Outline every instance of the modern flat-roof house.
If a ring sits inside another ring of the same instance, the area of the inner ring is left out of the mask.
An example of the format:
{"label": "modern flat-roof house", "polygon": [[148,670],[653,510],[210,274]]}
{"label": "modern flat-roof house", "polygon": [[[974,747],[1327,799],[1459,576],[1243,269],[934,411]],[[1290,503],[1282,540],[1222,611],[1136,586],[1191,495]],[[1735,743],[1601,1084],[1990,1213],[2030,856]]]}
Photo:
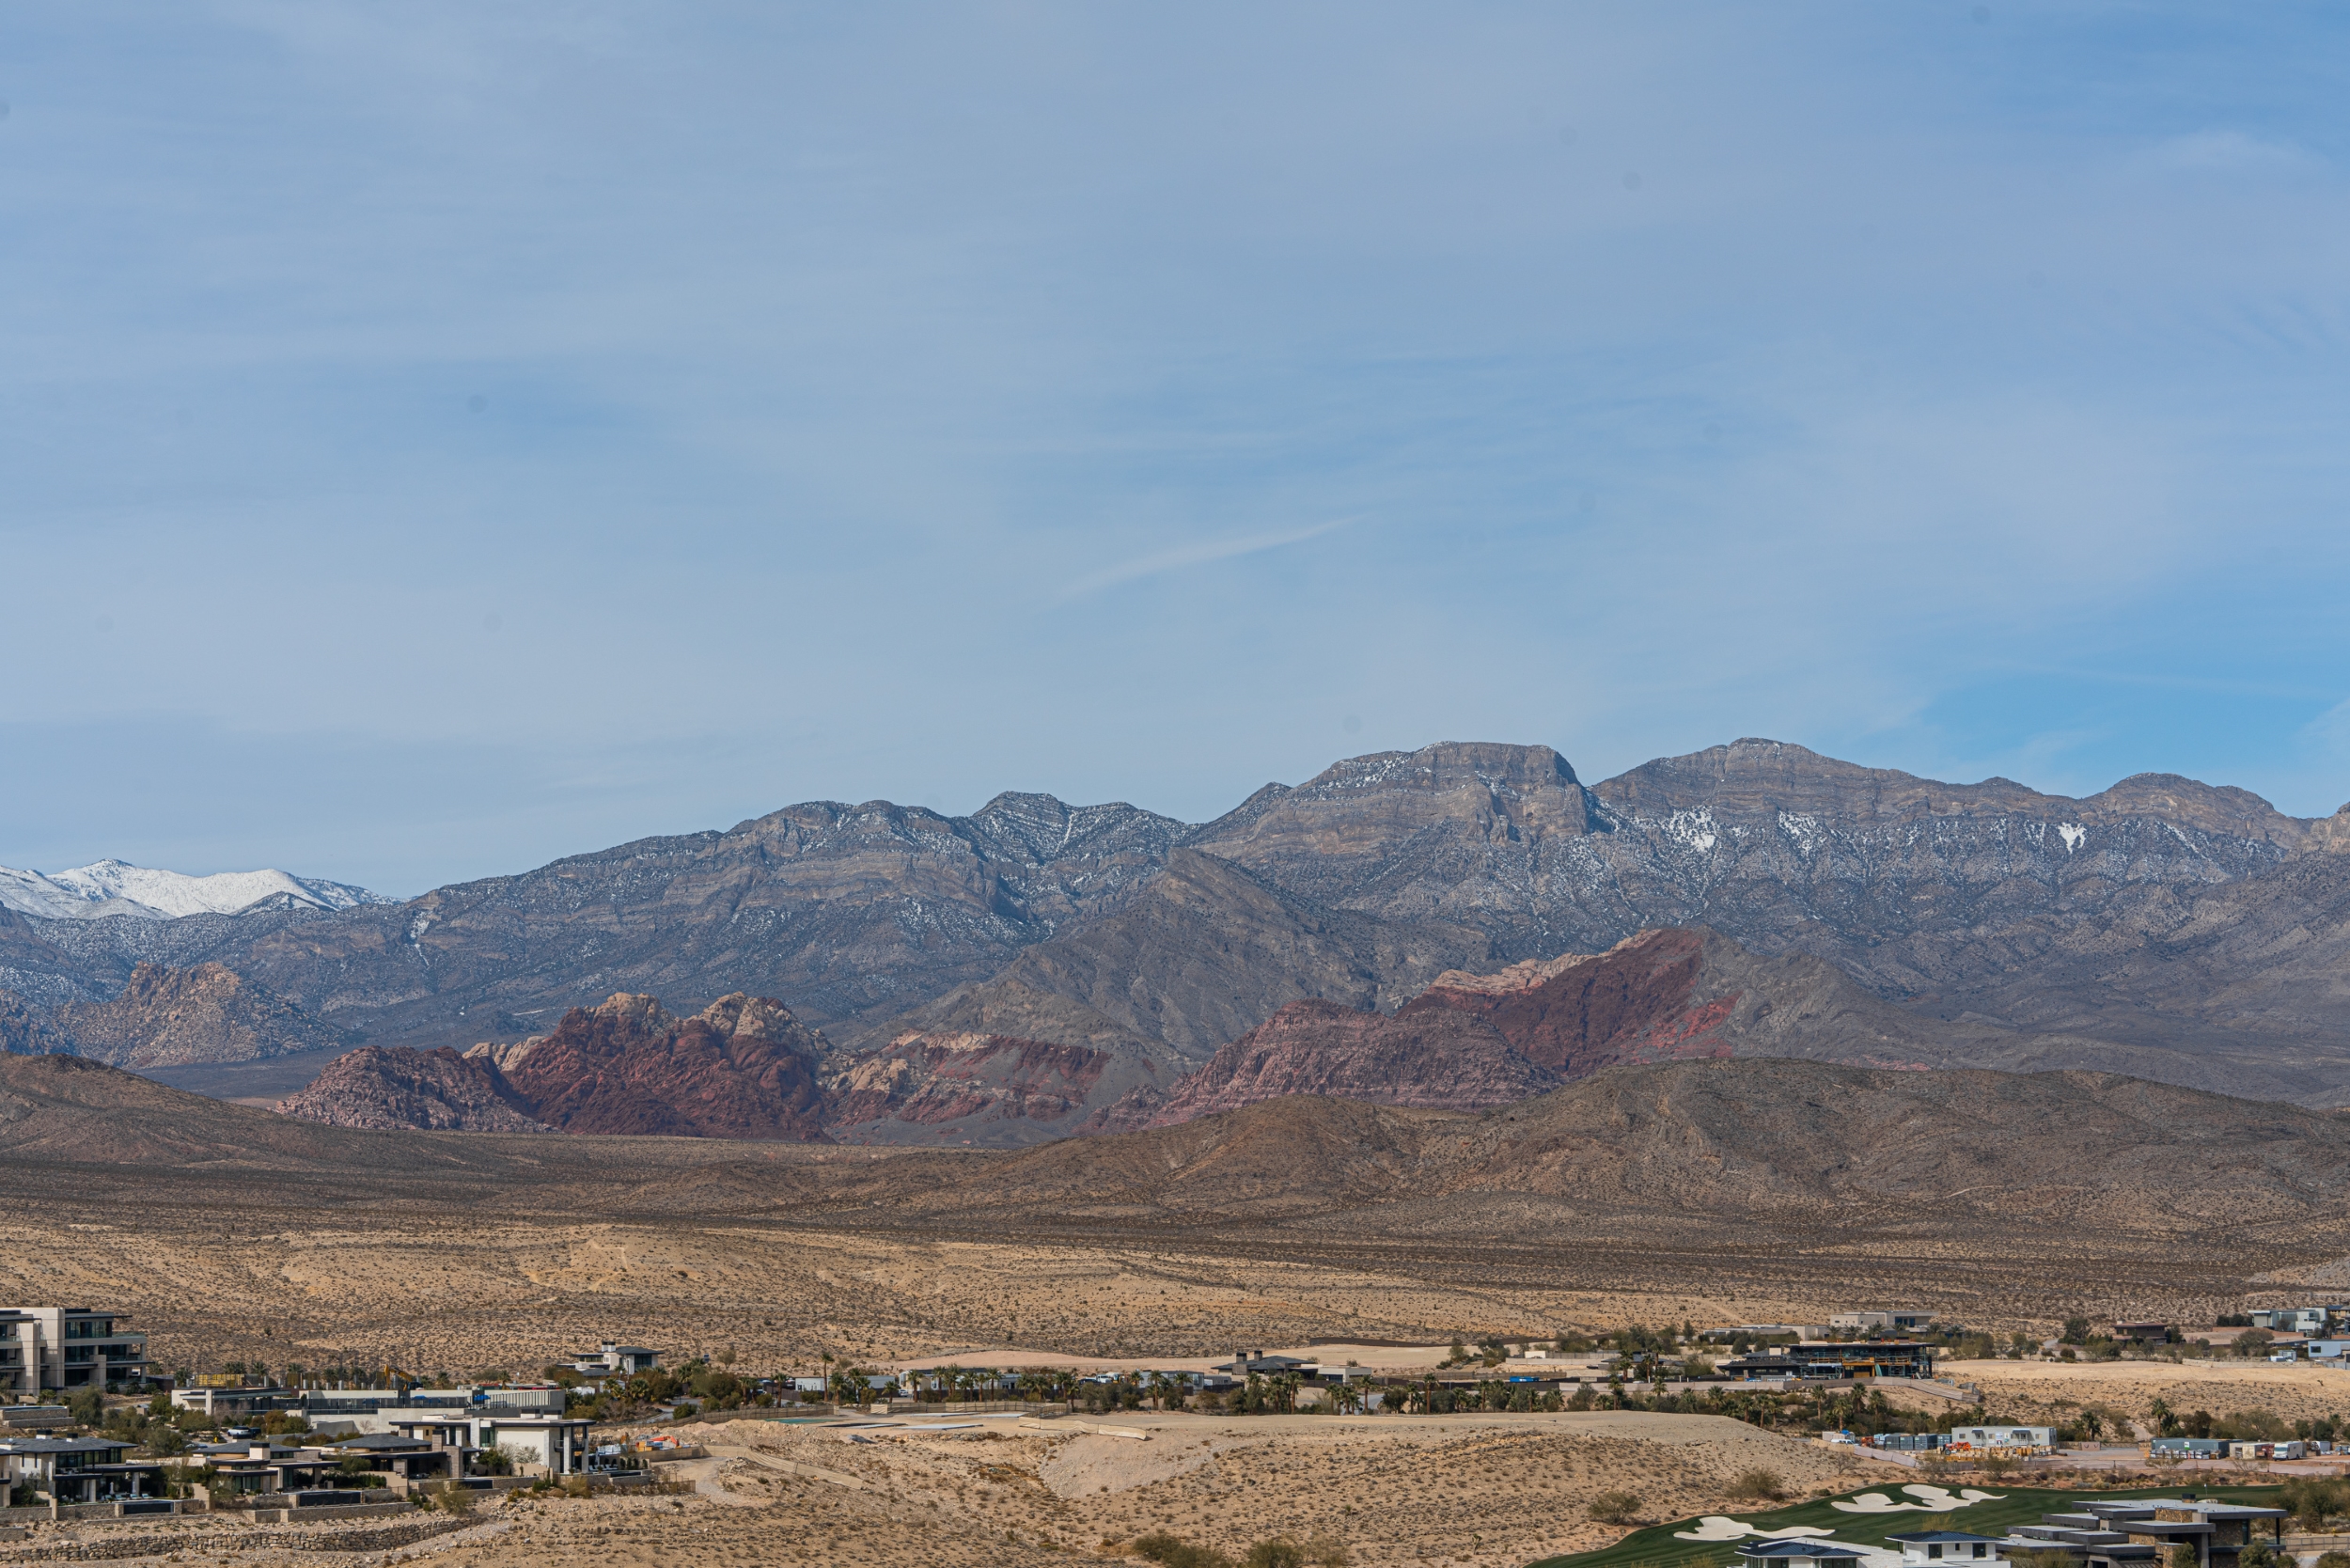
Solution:
{"label": "modern flat-roof house", "polygon": [[197,1445],[193,1451],[215,1476],[208,1484],[209,1500],[217,1502],[227,1497],[307,1491],[331,1486],[339,1469],[337,1458],[314,1449],[263,1438],[242,1442]]}
{"label": "modern flat-roof house", "polygon": [[1920,1310],[1872,1310],[1830,1315],[1829,1328],[1864,1332],[1889,1332],[1906,1334],[1921,1331],[1935,1324],[1936,1313]]}
{"label": "modern flat-roof house", "polygon": [[1892,1534],[1885,1539],[1901,1545],[1904,1568],[1923,1568],[1929,1564],[1957,1562],[1998,1568],[2007,1561],[2001,1553],[2002,1539],[1951,1530],[1936,1530]]}
{"label": "modern flat-roof house", "polygon": [[1829,1380],[1861,1377],[1931,1378],[1937,1346],[1913,1341],[1804,1342],[1725,1360],[1719,1370],[1735,1379],[1789,1378]]}
{"label": "modern flat-roof house", "polygon": [[279,1410],[300,1408],[300,1394],[284,1388],[174,1388],[169,1393],[174,1408],[196,1410],[208,1416],[254,1417]]}
{"label": "modern flat-roof house", "polygon": [[1750,1339],[1791,1339],[1796,1341],[1825,1340],[1829,1328],[1826,1325],[1748,1324],[1709,1328],[1701,1331],[1699,1337],[1703,1340],[1729,1340],[1744,1335]]}
{"label": "modern flat-roof house", "polygon": [[1750,1568],[1858,1568],[1862,1557],[1857,1549],[1827,1539],[1790,1538],[1747,1543],[1736,1547],[1736,1556]]}
{"label": "modern flat-roof house", "polygon": [[479,1412],[403,1412],[391,1417],[394,1429],[402,1435],[470,1450],[503,1449],[517,1466],[538,1466],[553,1476],[569,1476],[588,1467],[592,1422],[587,1419],[487,1409]]}
{"label": "modern flat-roof house", "polygon": [[364,1435],[335,1443],[330,1451],[340,1456],[358,1455],[366,1459],[368,1469],[411,1482],[450,1478],[460,1473],[462,1452],[426,1439],[387,1433]]}
{"label": "modern flat-roof house", "polygon": [[23,1437],[0,1440],[0,1479],[8,1488],[27,1484],[65,1505],[164,1497],[163,1466],[154,1462],[126,1463],[123,1457],[131,1445],[102,1438]]}
{"label": "modern flat-roof house", "polygon": [[10,1402],[37,1397],[40,1393],[39,1335],[39,1325],[21,1310],[0,1309],[0,1396]]}
{"label": "modern flat-roof house", "polygon": [[0,1392],[14,1398],[34,1398],[44,1392],[84,1388],[112,1388],[124,1384],[143,1384],[147,1374],[146,1335],[117,1328],[118,1312],[82,1308],[34,1307],[0,1309]]}
{"label": "modern flat-roof house", "polygon": [[2233,1568],[2242,1550],[2264,1530],[2280,1544],[2286,1511],[2189,1498],[2091,1499],[2078,1500],[2070,1511],[2045,1514],[2040,1524],[2018,1527],[2007,1544],[2013,1549],[2064,1549],[2080,1554],[2087,1568],[2158,1568],[2179,1544],[2193,1546],[2199,1568]]}
{"label": "modern flat-roof house", "polygon": [[404,1482],[454,1477],[462,1473],[462,1452],[425,1440],[386,1434],[357,1438],[329,1446],[308,1446],[258,1438],[249,1442],[197,1446],[193,1451],[214,1474],[207,1488],[208,1500],[217,1504],[231,1498],[325,1492],[354,1494],[336,1501],[384,1501],[399,1494],[382,1489],[385,1482],[365,1481],[344,1469],[345,1461],[355,1456],[363,1461],[365,1471]]}
{"label": "modern flat-roof house", "polygon": [[1214,1370],[1239,1376],[1254,1373],[1261,1375],[1274,1375],[1285,1372],[1303,1372],[1314,1364],[1302,1358],[1268,1354],[1261,1350],[1247,1352],[1235,1352],[1232,1361],[1216,1365]]}
{"label": "modern flat-roof house", "polygon": [[603,1341],[597,1351],[579,1354],[572,1364],[573,1371],[592,1376],[624,1376],[650,1370],[657,1366],[657,1354],[650,1349],[621,1344],[617,1341]]}

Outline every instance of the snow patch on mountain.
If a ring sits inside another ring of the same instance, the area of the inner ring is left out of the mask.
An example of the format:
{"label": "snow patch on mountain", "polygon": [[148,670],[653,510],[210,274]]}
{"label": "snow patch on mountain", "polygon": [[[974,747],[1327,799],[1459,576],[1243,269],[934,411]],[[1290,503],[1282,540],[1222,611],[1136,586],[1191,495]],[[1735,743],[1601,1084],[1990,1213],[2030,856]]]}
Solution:
{"label": "snow patch on mountain", "polygon": [[359,887],[319,879],[299,878],[274,869],[196,876],[108,859],[50,874],[0,867],[0,907],[44,918],[81,919],[118,917],[164,920],[205,913],[234,914],[280,896],[298,903],[324,910],[341,910],[360,904],[396,902]]}

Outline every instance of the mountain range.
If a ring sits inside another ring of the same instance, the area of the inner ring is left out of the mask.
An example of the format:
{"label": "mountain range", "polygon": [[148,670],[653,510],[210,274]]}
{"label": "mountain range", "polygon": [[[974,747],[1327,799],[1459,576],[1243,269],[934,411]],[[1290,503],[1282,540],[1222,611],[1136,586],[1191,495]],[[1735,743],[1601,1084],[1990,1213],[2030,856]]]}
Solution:
{"label": "mountain range", "polygon": [[[129,920],[0,913],[0,1041],[13,1050],[73,1048],[188,1081],[230,1063],[325,1062],[349,1048],[515,1045],[616,994],[655,996],[683,1018],[737,993],[787,1009],[830,1137],[1022,1142],[1245,1103],[1251,1087],[1435,1095],[1444,1084],[1538,1090],[1622,1062],[1757,1054],[1905,1067],[2081,1068],[2319,1105],[2350,1105],[2350,817],[2293,819],[2247,792],[2147,774],[2084,800],[2042,794],[2003,779],[1958,786],[1844,763],[1778,742],[1748,740],[1653,763],[1589,787],[1548,747],[1466,743],[1344,760],[1300,786],[1267,785],[1216,821],[1190,825],[1126,805],[1073,808],[1044,795],[1003,794],[966,819],[883,803],[797,805],[723,831],[646,840],[396,902],[327,907],[280,895],[236,912]],[[282,1032],[180,1027],[159,1062],[133,976],[219,964]],[[132,1015],[95,1028],[92,1007]]]}
{"label": "mountain range", "polygon": [[0,908],[38,917],[60,919],[132,918],[170,919],[199,914],[236,914],[274,901],[328,912],[391,901],[356,886],[316,879],[298,878],[277,870],[194,875],[133,866],[118,860],[107,859],[52,874],[0,867]]}

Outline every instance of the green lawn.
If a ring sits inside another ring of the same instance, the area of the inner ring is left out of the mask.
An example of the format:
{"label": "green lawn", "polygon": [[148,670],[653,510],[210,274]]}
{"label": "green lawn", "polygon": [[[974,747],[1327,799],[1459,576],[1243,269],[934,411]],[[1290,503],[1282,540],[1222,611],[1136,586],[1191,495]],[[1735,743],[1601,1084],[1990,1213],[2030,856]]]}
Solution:
{"label": "green lawn", "polygon": [[[1997,1495],[2002,1500],[1983,1500],[1950,1513],[1948,1525],[1926,1526],[1927,1513],[1857,1514],[1834,1510],[1832,1497],[1762,1512],[1731,1513],[1728,1516],[1771,1529],[1795,1525],[1833,1530],[1837,1539],[1850,1544],[1885,1545],[1890,1533],[1943,1527],[1985,1535],[2002,1535],[2014,1526],[2038,1522],[2044,1513],[2063,1511],[2074,1499],[2173,1496],[2186,1489],[2202,1497],[2243,1503],[2271,1504],[2280,1489],[2276,1486],[2213,1486],[2188,1477],[2169,1487],[2094,1492],[1957,1482],[1935,1482],[1957,1494],[1969,1486]],[[1641,1529],[1614,1545],[1599,1551],[1546,1559],[1532,1568],[1716,1568],[1736,1562],[1734,1542],[1703,1543],[1676,1540],[1673,1532],[1695,1528],[1692,1519]],[[1848,1498],[1867,1491],[1886,1492],[1897,1501],[1915,1501],[1898,1490],[1904,1481],[1873,1483],[1839,1497]]]}

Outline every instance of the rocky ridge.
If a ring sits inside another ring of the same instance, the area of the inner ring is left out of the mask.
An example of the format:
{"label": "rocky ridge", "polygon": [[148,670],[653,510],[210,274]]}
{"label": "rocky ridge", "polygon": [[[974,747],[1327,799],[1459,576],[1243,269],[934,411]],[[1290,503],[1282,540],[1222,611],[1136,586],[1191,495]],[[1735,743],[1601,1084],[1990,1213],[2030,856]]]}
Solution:
{"label": "rocky ridge", "polygon": [[1808,955],[1909,1012],[1981,1034],[2095,1043],[2100,1066],[2201,1083],[2215,1073],[2313,1103],[2350,1101],[2350,994],[2328,979],[2350,950],[2350,814],[2311,823],[2282,815],[2246,792],[2145,775],[2077,801],[2000,780],[1957,786],[1840,762],[1782,743],[1750,740],[1651,763],[1591,787],[1548,747],[1455,743],[1344,760],[1298,787],[1269,785],[1225,817],[1195,828],[1126,806],[1073,808],[1042,795],[1004,795],[966,819],[879,803],[795,806],[721,832],[650,839],[390,905],[327,912],[290,904],[173,920],[51,920],[0,913],[0,983],[38,1010],[113,998],[140,961],[183,969],[210,961],[374,1043],[522,1040],[581,1001],[622,988],[693,1001],[740,990],[779,996],[854,1050],[913,1033],[989,1034],[1127,1053],[1157,1046],[1200,1061],[1292,999],[1390,1008],[1444,968],[1480,969],[1571,951],[1599,954],[1643,929],[1707,925],[1765,962]]}
{"label": "rocky ridge", "polygon": [[338,1126],[494,1132],[550,1130],[589,1134],[721,1137],[764,1141],[822,1141],[822,1092],[815,1079],[815,1064],[829,1052],[822,1036],[804,1027],[780,1002],[736,994],[717,1000],[694,1017],[677,1019],[647,995],[617,994],[594,1009],[572,1009],[551,1034],[507,1046],[482,1043],[468,1051],[368,1048],[340,1057],[310,1086],[278,1104],[281,1113]]}
{"label": "rocky ridge", "polygon": [[1183,1082],[1152,1119],[1151,1125],[1169,1125],[1266,1100],[1293,1096],[1314,1096],[1386,1105],[1471,1110],[1528,1099],[1560,1085],[1563,1074],[1529,1060],[1491,1025],[1463,1011],[1437,1009],[1390,1016],[1319,999],[1287,1003],[1255,1029],[1220,1048],[1206,1065]]}
{"label": "rocky ridge", "polygon": [[248,1059],[326,1048],[350,1042],[343,1032],[222,964],[209,962],[185,970],[142,962],[135,965],[120,992],[105,1002],[71,1002],[54,1012],[55,1030],[81,1055],[133,1069]]}
{"label": "rocky ridge", "polygon": [[530,1107],[490,1061],[444,1046],[427,1052],[397,1047],[362,1046],[338,1058],[305,1089],[276,1105],[278,1113],[307,1121],[352,1128],[509,1132],[553,1132],[532,1114]]}
{"label": "rocky ridge", "polygon": [[1063,1137],[1126,1131],[1145,1124],[1183,1075],[1183,1065],[1170,1057],[1120,1052],[1000,1035],[948,1032],[907,1035],[834,1068],[824,1081],[830,1098],[825,1123],[833,1137],[841,1142],[1020,1146]]}
{"label": "rocky ridge", "polygon": [[24,998],[11,992],[0,991],[0,1053],[19,1055],[70,1053],[71,1042],[58,1031],[47,1011],[29,1005]]}
{"label": "rocky ridge", "polygon": [[959,990],[905,1018],[908,1028],[998,1032],[1133,1052],[1156,1044],[1196,1064],[1291,1000],[1321,997],[1354,1008],[1392,1010],[1449,968],[1490,964],[1491,945],[1476,928],[1446,922],[1399,922],[1327,906],[1279,890],[1230,863],[1191,849],[1170,850],[1164,870],[1122,911],[1028,949],[986,982]]}

